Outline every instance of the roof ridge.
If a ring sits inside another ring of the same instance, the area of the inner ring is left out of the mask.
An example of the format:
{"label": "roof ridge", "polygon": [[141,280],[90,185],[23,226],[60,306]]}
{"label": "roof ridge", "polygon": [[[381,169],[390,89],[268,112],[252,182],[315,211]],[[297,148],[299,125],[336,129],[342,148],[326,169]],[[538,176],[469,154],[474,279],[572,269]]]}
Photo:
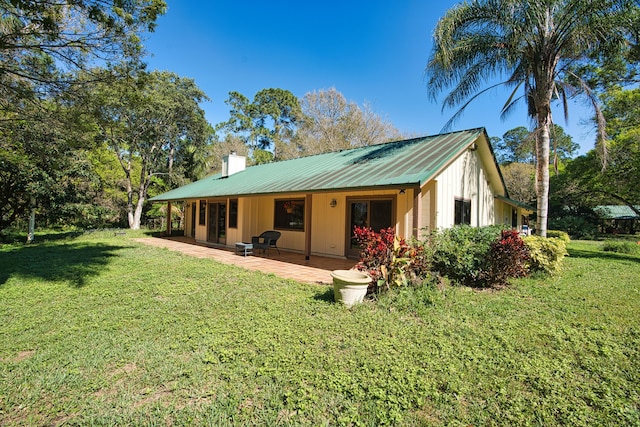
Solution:
{"label": "roof ridge", "polygon": [[305,158],[305,159],[320,156],[354,151],[359,150],[364,150],[391,144],[407,143],[411,141],[430,139],[458,133],[469,132],[481,132],[485,130],[484,126],[473,128],[453,131],[416,137],[412,138],[389,141],[381,143],[358,147],[346,148],[303,156],[288,159],[272,161],[267,163],[263,163],[249,166],[247,167],[254,167],[272,164],[280,164]]}

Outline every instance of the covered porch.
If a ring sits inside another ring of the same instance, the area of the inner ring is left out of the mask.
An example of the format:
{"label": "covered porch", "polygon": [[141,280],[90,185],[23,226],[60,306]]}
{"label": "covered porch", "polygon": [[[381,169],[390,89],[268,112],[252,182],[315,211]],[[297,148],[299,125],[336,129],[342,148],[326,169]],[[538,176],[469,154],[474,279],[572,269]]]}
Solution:
{"label": "covered porch", "polygon": [[235,253],[234,249],[223,247],[214,247],[201,243],[196,242],[195,238],[179,236],[161,237],[135,239],[137,242],[180,252],[190,256],[211,259],[224,264],[235,265],[250,270],[273,274],[280,277],[306,283],[329,284],[333,282],[329,272],[333,270],[354,268],[356,260],[329,257],[315,256],[310,259],[304,259],[306,254],[281,250],[279,255],[275,250],[270,250],[267,256],[260,253],[255,253],[246,257]]}

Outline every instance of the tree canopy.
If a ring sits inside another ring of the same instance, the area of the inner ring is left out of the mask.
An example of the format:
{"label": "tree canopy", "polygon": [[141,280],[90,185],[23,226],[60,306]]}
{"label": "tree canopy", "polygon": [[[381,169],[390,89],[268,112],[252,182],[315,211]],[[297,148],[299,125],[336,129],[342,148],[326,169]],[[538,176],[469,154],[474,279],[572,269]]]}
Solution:
{"label": "tree canopy", "polygon": [[332,87],[332,89],[309,92],[301,100],[303,118],[298,130],[296,138],[300,153],[304,155],[377,144],[402,138],[400,131],[373,111],[370,105],[365,103],[362,108],[352,101],[347,101],[343,94]]}
{"label": "tree canopy", "polygon": [[139,229],[142,210],[150,186],[159,176],[166,177],[165,188],[173,188],[175,162],[180,159],[186,161],[195,149],[203,149],[210,136],[210,128],[199,105],[206,97],[192,79],[180,77],[172,72],[139,72],[133,79],[119,79],[109,83],[95,85],[89,96],[100,139],[105,142],[116,157],[124,175],[127,197],[127,211],[129,226],[133,229]]}
{"label": "tree canopy", "polygon": [[[501,140],[494,144],[497,159],[500,164],[519,163],[528,163],[534,165],[536,161],[535,140],[535,135],[522,125],[506,132],[503,136]],[[574,142],[571,136],[567,134],[561,126],[554,124],[551,129],[550,142],[554,155],[550,162],[557,166],[558,162],[565,162],[573,157],[577,152],[579,148],[578,144]]]}
{"label": "tree canopy", "polygon": [[238,92],[230,92],[229,97],[225,102],[231,107],[229,120],[218,125],[218,129],[226,131],[239,137],[253,150],[271,148],[274,152],[274,157],[278,159],[278,152],[282,147],[290,142],[301,114],[298,100],[290,91],[277,88],[268,88],[260,91],[255,94],[253,101]]}
{"label": "tree canopy", "polygon": [[640,216],[640,185],[640,121],[638,113],[640,109],[640,89],[624,89],[612,85],[603,95],[603,113],[607,119],[607,133],[612,138],[608,141],[609,151],[608,167],[604,171],[595,149],[570,161],[559,175],[552,180],[552,190],[551,207],[554,214],[553,223],[555,228],[566,230],[577,236],[592,237],[597,231],[600,221],[593,209],[599,205],[626,205]]}
{"label": "tree canopy", "polygon": [[[141,51],[140,36],[144,31],[153,31],[156,19],[165,12],[166,6],[164,0],[76,0],[72,1],[46,0],[0,0],[0,64],[0,98],[5,100],[18,98],[29,99],[41,94],[54,93],[65,90],[75,81],[70,73],[74,72],[98,61],[103,64],[120,62],[123,58],[137,57]],[[4,113],[13,109],[11,104],[3,104]]]}
{"label": "tree canopy", "polygon": [[[94,170],[90,150],[94,148],[92,138],[94,131],[81,110],[78,95],[95,82],[97,76],[88,76],[89,70],[98,63],[103,67],[126,62],[129,68],[144,67],[139,59],[142,54],[141,38],[143,33],[154,30],[156,19],[166,11],[164,0],[30,0],[0,0],[0,172],[3,206],[0,229],[23,216],[35,197],[40,216],[51,222],[75,220],[82,223],[85,219],[102,217],[103,195],[99,176]],[[79,72],[86,74],[84,78],[78,79]]]}
{"label": "tree canopy", "polygon": [[241,139],[248,147],[252,160],[256,163],[281,160],[343,149],[382,143],[401,138],[401,134],[393,125],[376,114],[367,103],[362,108],[352,101],[347,101],[343,94],[334,88],[307,93],[303,98],[298,99],[289,91],[271,88],[259,91],[254,97],[253,101],[238,92],[231,92],[227,102],[230,107],[230,119],[218,125],[217,129],[226,132],[226,139],[230,135]]}

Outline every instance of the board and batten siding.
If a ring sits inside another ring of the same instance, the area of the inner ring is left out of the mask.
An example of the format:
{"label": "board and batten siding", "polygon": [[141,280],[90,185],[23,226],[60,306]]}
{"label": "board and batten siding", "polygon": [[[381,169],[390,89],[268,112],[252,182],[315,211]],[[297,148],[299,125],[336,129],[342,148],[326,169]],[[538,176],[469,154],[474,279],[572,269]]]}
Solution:
{"label": "board and batten siding", "polygon": [[438,182],[435,180],[431,180],[422,187],[418,196],[419,204],[416,215],[419,215],[417,237],[419,238],[437,229],[437,200]]}
{"label": "board and batten siding", "polygon": [[[436,207],[435,222],[436,228],[449,228],[454,225],[455,199],[471,200],[471,226],[483,226],[495,224],[494,193],[489,185],[488,178],[482,166],[482,162],[476,151],[467,151],[460,156],[435,178]],[[423,212],[430,207],[423,204]],[[424,195],[422,201],[426,201]]]}
{"label": "board and batten siding", "polygon": [[[347,217],[346,216],[346,197],[345,193],[321,193],[312,195],[311,250],[312,254],[319,254],[335,256],[344,256],[345,252],[345,233]],[[330,204],[332,199],[336,199],[336,206],[331,208]]]}
{"label": "board and batten siding", "polygon": [[[402,194],[397,190],[378,190],[317,193],[312,195],[311,248],[311,253],[317,255],[325,255],[342,257],[346,255],[346,242],[348,230],[348,212],[347,199],[361,199],[390,198],[394,200],[395,212],[395,226],[397,234],[404,237],[410,237],[413,230],[413,192],[407,189]],[[300,241],[298,246],[288,246],[291,250],[304,250],[304,241]],[[331,202],[335,198],[336,206],[331,208]]]}
{"label": "board and batten siding", "polygon": [[[498,223],[506,225],[511,226],[511,218],[512,213],[515,208],[502,201],[498,200],[496,203],[495,208],[496,212],[496,216]],[[518,225],[521,225],[521,221],[522,220],[518,219]]]}

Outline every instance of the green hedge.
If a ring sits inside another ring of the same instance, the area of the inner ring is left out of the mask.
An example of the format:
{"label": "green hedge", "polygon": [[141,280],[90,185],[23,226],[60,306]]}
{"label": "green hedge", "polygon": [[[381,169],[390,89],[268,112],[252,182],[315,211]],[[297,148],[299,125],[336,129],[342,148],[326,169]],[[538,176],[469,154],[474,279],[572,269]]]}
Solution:
{"label": "green hedge", "polygon": [[602,246],[602,250],[607,251],[626,254],[640,254],[640,242],[622,241],[615,241],[611,240],[609,241],[605,241]]}

